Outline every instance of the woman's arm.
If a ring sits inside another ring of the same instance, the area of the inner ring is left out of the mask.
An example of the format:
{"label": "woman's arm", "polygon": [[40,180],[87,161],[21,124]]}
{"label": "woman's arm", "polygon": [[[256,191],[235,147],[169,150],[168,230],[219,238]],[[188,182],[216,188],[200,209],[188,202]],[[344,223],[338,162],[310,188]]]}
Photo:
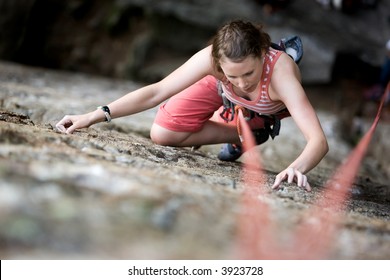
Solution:
{"label": "woman's arm", "polygon": [[284,55],[282,55],[275,67],[271,83],[271,98],[284,102],[294,120],[307,142],[302,152],[287,168],[277,175],[274,183],[273,188],[278,188],[282,181],[286,180],[290,183],[295,180],[298,185],[303,187],[310,191],[311,189],[306,177],[304,174],[308,172],[319,163],[328,151],[328,146],[326,138],[318,118],[301,85],[299,69],[291,59]]}
{"label": "woman's arm", "polygon": [[[205,76],[210,74],[214,74],[211,59],[211,45],[195,54],[185,63],[161,81],[141,88],[129,93],[118,99],[108,104],[112,118],[117,118],[134,114],[152,108],[188,87]],[[101,109],[96,110],[82,115],[73,115],[65,116],[56,126],[61,132],[72,133],[77,129],[84,128],[105,120],[105,115]]]}

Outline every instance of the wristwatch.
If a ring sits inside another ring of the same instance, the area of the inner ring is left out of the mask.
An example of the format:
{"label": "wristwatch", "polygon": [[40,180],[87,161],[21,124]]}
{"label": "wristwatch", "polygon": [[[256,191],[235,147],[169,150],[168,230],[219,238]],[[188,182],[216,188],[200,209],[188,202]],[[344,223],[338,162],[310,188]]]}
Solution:
{"label": "wristwatch", "polygon": [[110,122],[112,118],[111,117],[110,110],[108,106],[101,106],[97,107],[97,108],[102,110],[105,116],[106,122]]}

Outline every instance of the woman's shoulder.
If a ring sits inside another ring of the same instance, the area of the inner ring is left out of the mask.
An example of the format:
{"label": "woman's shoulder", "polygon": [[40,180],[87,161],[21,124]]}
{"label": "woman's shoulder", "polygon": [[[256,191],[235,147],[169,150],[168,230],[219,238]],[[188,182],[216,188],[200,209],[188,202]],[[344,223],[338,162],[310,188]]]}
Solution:
{"label": "woman's shoulder", "polygon": [[272,75],[270,84],[271,92],[272,97],[276,100],[283,100],[283,95],[288,96],[292,96],[288,93],[290,93],[292,89],[296,89],[297,87],[301,88],[301,75],[299,69],[297,65],[291,57],[287,53],[282,53],[279,58],[274,67]]}
{"label": "woman's shoulder", "polygon": [[196,60],[206,66],[208,70],[208,75],[213,75],[216,79],[220,80],[224,80],[226,79],[225,75],[216,68],[213,62],[212,53],[212,45],[209,45],[199,51],[193,56],[196,56]]}
{"label": "woman's shoulder", "polygon": [[207,74],[215,76],[216,75],[218,75],[218,71],[215,69],[212,58],[212,46],[210,45],[200,50],[191,57],[189,61],[191,61],[194,68],[201,68],[205,70],[207,70]]}
{"label": "woman's shoulder", "polygon": [[274,74],[279,75],[277,74],[286,75],[291,75],[296,77],[300,77],[300,73],[299,68],[295,61],[287,54],[285,52],[281,51],[282,52],[279,57],[275,64],[274,69]]}

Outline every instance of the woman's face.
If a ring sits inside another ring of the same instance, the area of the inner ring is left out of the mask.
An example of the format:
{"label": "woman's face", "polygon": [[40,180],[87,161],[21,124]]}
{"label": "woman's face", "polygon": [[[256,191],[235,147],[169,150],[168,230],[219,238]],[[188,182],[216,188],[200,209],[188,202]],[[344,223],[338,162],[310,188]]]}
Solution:
{"label": "woman's face", "polygon": [[220,65],[227,79],[237,88],[244,93],[250,93],[254,91],[257,87],[260,81],[261,77],[263,64],[261,58],[252,56],[249,56],[239,62],[230,60],[224,56],[220,61]]}

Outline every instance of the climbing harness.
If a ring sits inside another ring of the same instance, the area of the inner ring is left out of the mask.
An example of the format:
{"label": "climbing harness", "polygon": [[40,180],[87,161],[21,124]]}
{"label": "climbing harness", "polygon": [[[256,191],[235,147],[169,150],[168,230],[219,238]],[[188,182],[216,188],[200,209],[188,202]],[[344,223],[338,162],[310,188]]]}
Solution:
{"label": "climbing harness", "polygon": [[[263,114],[258,113],[248,109],[240,105],[236,105],[228,99],[224,93],[222,88],[221,81],[218,81],[218,94],[222,97],[223,103],[223,110],[220,114],[220,116],[225,122],[229,122],[233,121],[236,116],[238,116],[239,111],[241,111],[245,120],[248,121],[256,117],[263,118],[264,122],[264,129],[267,134],[273,139],[278,136],[280,131],[281,125],[281,119],[290,115],[287,109],[284,109],[274,114],[269,115]],[[241,143],[244,140],[242,136],[241,129],[239,120],[237,123],[237,130]],[[264,138],[264,136],[259,135],[259,138]],[[260,142],[266,142],[264,141],[257,141]]]}

